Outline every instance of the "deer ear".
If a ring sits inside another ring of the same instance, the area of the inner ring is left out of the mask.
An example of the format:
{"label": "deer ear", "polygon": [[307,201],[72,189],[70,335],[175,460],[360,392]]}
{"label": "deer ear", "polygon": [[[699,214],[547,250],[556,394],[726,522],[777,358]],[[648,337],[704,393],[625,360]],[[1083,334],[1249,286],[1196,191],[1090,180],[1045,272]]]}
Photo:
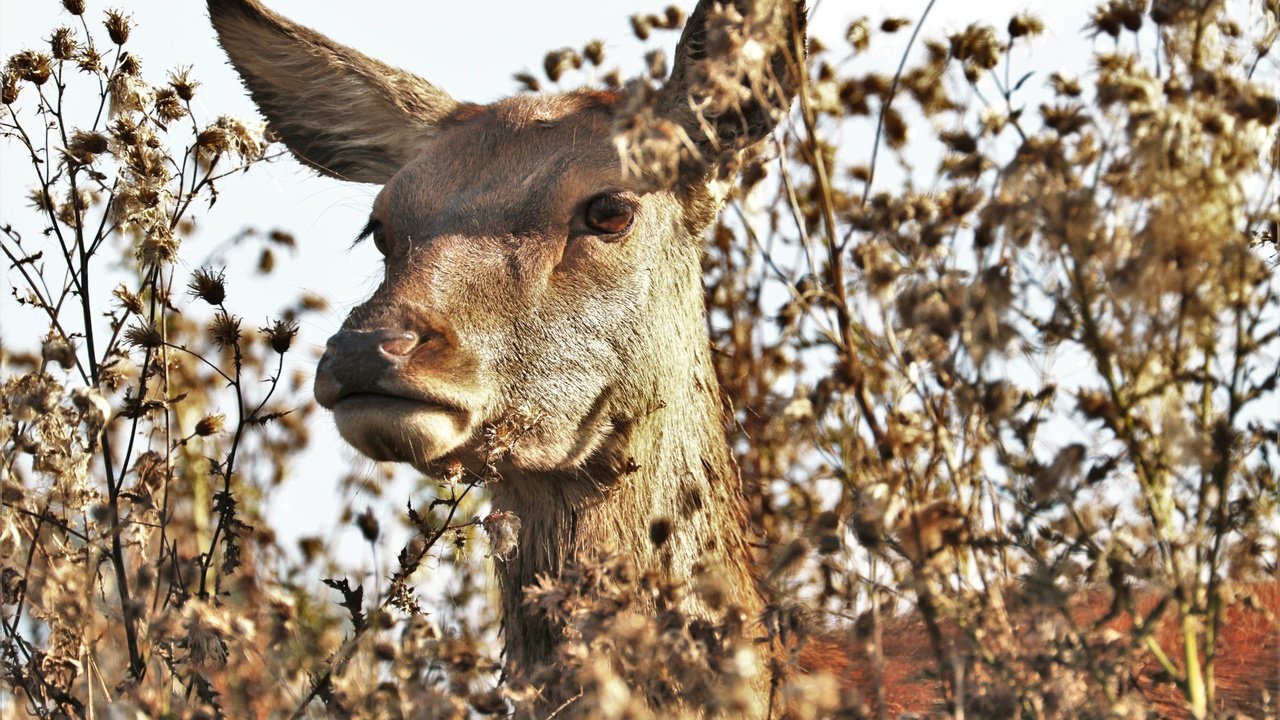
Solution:
{"label": "deer ear", "polygon": [[208,0],[210,16],[220,41],[272,129],[301,161],[332,177],[360,182],[384,183],[407,162],[438,121],[457,107],[457,102],[427,81],[368,57],[269,11],[256,0]]}
{"label": "deer ear", "polygon": [[675,53],[671,75],[659,95],[659,112],[682,129],[700,153],[703,169],[723,163],[731,156],[765,138],[787,112],[799,86],[804,61],[806,14],[804,0],[700,0],[687,22]]}

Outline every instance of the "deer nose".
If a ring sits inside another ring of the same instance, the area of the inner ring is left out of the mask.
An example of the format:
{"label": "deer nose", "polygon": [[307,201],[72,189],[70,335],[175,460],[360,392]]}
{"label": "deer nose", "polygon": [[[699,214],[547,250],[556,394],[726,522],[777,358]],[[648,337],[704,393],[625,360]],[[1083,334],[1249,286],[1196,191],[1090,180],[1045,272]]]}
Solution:
{"label": "deer nose", "polygon": [[383,335],[376,339],[378,343],[378,349],[384,354],[389,356],[400,357],[407,355],[419,345],[419,337],[416,333],[409,331],[384,331]]}
{"label": "deer nose", "polygon": [[360,393],[378,392],[380,384],[406,362],[408,357],[420,344],[421,337],[413,331],[383,328],[369,331],[346,330],[333,335],[326,344],[326,349],[317,367],[315,383],[315,396],[320,405],[329,409],[344,396]]}
{"label": "deer nose", "polygon": [[404,357],[419,345],[419,337],[417,333],[406,330],[393,330],[384,328],[370,331],[342,331],[330,337],[326,344],[326,356],[332,354],[338,356],[359,356],[378,355],[391,359]]}

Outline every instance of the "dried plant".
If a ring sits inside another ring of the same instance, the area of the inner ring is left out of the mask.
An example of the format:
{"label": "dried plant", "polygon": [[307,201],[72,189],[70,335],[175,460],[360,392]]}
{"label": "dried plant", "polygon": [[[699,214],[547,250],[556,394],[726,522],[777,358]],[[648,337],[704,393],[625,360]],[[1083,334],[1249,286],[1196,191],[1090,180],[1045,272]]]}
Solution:
{"label": "dried plant", "polygon": [[[635,556],[611,547],[523,587],[520,601],[565,635],[546,664],[506,673],[489,567],[519,561],[524,517],[492,506],[507,458],[538,433],[545,416],[530,408],[484,429],[480,466],[436,465],[409,498],[390,497],[411,539],[395,551],[373,511],[345,514],[381,558],[384,581],[368,588],[319,537],[303,539],[296,564],[261,521],[259,499],[307,443],[308,392],[281,372],[302,315],[320,308],[306,296],[255,333],[235,311],[236,266],[176,272],[197,210],[210,206],[219,185],[272,150],[255,125],[223,116],[206,125],[191,113],[199,85],[184,69],[153,85],[128,47],[132,18],[108,11],[105,39],[91,33],[85,2],[62,2],[79,26],[55,31],[44,48],[13,54],[3,71],[3,136],[28,152],[39,228],[0,227],[14,297],[47,325],[28,347],[4,346],[0,420],[0,716],[87,717],[106,711],[157,717],[902,717],[1275,717],[1280,714],[1280,587],[1277,564],[1280,345],[1278,69],[1273,54],[1280,14],[1275,2],[1106,1],[1088,17],[1095,53],[1042,83],[1017,65],[1045,28],[1032,13],[934,38],[927,17],[854,20],[841,48],[812,43],[797,105],[766,151],[734,159],[725,208],[700,253],[716,372],[732,414],[726,430],[744,486],[763,612],[734,612],[732,581],[711,568],[684,583],[638,567]],[[628,169],[660,186],[715,159],[715,138],[700,146],[648,112],[668,62],[655,49],[640,76],[625,83],[597,41],[546,55],[545,82],[618,91],[620,143]],[[762,78],[712,73],[698,79],[712,117],[768,97]],[[926,52],[887,77],[864,60],[895,32]],[[677,8],[630,18],[636,36],[657,44],[687,19]],[[659,549],[692,522],[693,508],[645,527],[642,540]],[[417,586],[430,566],[450,569],[446,603],[425,604]],[[93,95],[96,117],[70,118],[62,99],[74,91]],[[714,40],[729,47],[752,43],[750,16]],[[937,168],[913,172],[921,145],[937,148]],[[885,181],[891,159],[907,170],[899,188]],[[517,82],[536,92],[544,79],[523,72]],[[377,497],[378,479],[347,478]]]}

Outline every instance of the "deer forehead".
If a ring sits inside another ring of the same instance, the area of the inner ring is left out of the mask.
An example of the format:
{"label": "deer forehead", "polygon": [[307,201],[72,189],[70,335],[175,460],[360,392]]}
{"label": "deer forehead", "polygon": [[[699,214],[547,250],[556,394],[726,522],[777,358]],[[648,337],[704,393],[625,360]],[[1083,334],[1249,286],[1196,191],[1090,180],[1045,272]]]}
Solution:
{"label": "deer forehead", "polygon": [[512,98],[487,106],[464,106],[425,140],[419,153],[387,183],[374,205],[374,215],[390,232],[418,236],[445,234],[529,234],[563,226],[583,201],[602,192],[627,190],[633,183],[624,178],[613,136],[613,115],[600,94],[577,93],[568,95]]}

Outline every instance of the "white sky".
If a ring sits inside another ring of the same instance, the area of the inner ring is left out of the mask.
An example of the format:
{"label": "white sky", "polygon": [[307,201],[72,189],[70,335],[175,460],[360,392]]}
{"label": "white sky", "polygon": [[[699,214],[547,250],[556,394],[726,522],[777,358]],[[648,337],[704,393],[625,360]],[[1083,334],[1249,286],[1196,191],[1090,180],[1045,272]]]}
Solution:
{"label": "white sky", "polygon": [[[631,12],[662,12],[663,0],[473,0],[466,2],[267,0],[270,7],[345,44],[422,75],[460,99],[485,102],[516,91],[511,74],[525,69],[541,77],[541,60],[546,50],[604,39],[608,66],[621,63],[625,72],[639,69],[644,48],[633,38],[627,18]],[[330,300],[333,311],[303,324],[300,345],[317,351],[350,309],[373,290],[380,266],[371,242],[350,250],[351,241],[364,222],[376,188],[324,179],[287,158],[222,182],[218,204],[202,217],[201,232],[184,243],[180,278],[198,266],[211,249],[246,226],[294,232],[301,246],[295,261],[279,262],[270,282],[236,293],[239,276],[254,263],[255,253],[233,254],[231,309],[246,317],[245,327],[257,327],[306,288]],[[132,13],[137,25],[127,48],[143,59],[144,78],[159,84],[171,68],[189,64],[202,84],[196,95],[197,110],[206,122],[223,113],[252,118],[257,114],[217,44],[202,2],[195,0],[122,0],[109,4],[87,0],[96,31],[104,8],[118,7]],[[297,463],[295,472],[268,501],[268,520],[285,543],[304,534],[329,534],[343,508],[373,505],[387,529],[405,504],[403,491],[381,500],[338,494],[335,483],[353,466],[369,466],[341,443],[327,415],[319,415],[311,451]],[[1089,43],[1080,35],[1092,3],[939,0],[926,26],[925,37],[981,19],[1003,27],[1012,12],[1032,8],[1046,20],[1048,37],[1040,41],[1034,63],[1045,75],[1072,54],[1078,63]],[[57,0],[0,0],[0,57],[43,44],[53,28],[71,21]],[[855,15],[866,14],[876,21],[891,14],[918,18],[926,3],[921,0],[864,2],[812,0],[815,10],[810,29],[830,46],[840,47],[845,28]],[[14,223],[30,238],[40,229],[26,209],[27,170],[24,158],[8,145],[0,147],[0,223]],[[39,316],[12,303],[7,279],[0,298],[0,336],[18,345],[44,329]],[[892,73],[909,32],[876,43],[884,55],[859,61]],[[365,552],[353,529],[342,535],[343,554]],[[869,156],[871,138],[845,138],[857,155]],[[311,372],[311,355],[291,352],[292,365]],[[663,32],[658,38],[670,52],[677,36]],[[676,2],[688,10],[692,1]]]}

